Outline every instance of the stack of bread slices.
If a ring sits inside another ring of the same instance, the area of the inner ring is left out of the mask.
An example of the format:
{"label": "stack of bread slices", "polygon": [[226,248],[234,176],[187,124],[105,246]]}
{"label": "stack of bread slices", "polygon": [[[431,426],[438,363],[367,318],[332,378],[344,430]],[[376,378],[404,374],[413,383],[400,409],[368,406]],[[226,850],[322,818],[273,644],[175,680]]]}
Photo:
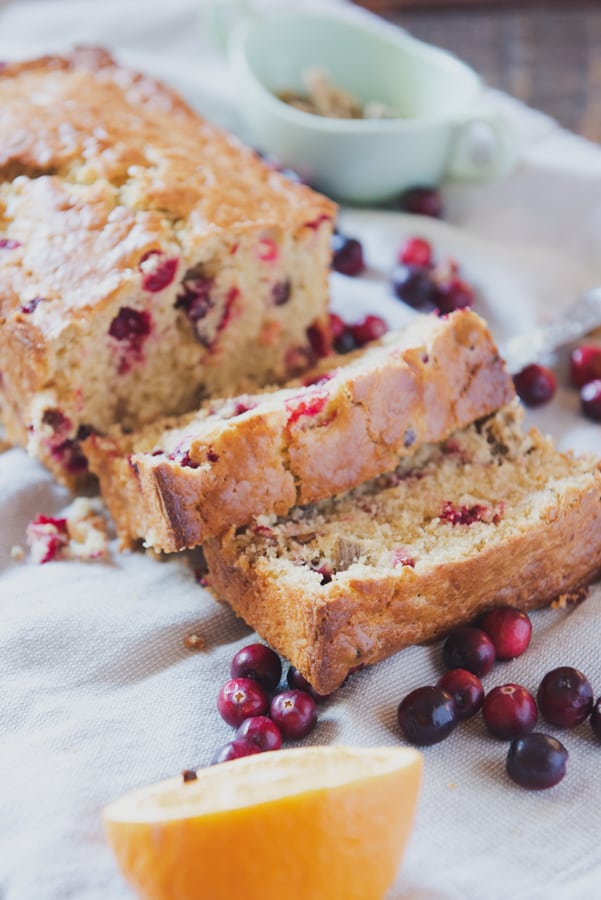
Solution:
{"label": "stack of bread slices", "polygon": [[[13,441],[23,443],[69,485],[77,485],[88,466],[96,474],[123,547],[139,544],[170,553],[203,545],[212,590],[293,663],[320,694],[330,693],[356,667],[376,662],[410,644],[430,639],[500,603],[532,609],[595,579],[601,567],[601,472],[598,460],[561,453],[536,430],[525,431],[510,377],[484,321],[468,309],[444,317],[420,316],[402,331],[345,357],[330,353],[327,328],[328,246],[335,209],[328,200],[286,179],[191,112],[174,94],[152,80],[127,72],[101,51],[82,51],[4,69],[0,74],[0,102],[5,113],[0,128],[0,273],[3,289],[0,352],[2,415]],[[28,142],[24,109],[36,133]]]}

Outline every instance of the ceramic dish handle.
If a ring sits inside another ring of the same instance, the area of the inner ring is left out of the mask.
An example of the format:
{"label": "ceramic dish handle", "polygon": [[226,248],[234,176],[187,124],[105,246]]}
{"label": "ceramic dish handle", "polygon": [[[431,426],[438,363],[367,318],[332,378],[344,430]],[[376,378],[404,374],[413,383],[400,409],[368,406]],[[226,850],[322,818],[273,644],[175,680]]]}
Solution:
{"label": "ceramic dish handle", "polygon": [[514,168],[518,157],[516,137],[510,125],[501,117],[489,111],[483,110],[468,115],[459,125],[446,175],[456,179],[472,181],[492,180],[508,173]]}

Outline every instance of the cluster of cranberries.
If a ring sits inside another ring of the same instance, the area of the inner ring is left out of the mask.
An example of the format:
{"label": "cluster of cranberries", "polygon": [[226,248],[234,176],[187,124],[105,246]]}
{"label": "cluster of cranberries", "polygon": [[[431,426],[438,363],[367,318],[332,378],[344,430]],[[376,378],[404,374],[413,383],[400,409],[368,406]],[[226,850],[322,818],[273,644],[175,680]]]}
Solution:
{"label": "cluster of cranberries", "polygon": [[573,350],[570,361],[570,378],[573,386],[579,389],[580,395],[581,408],[585,416],[595,421],[601,421],[601,346],[592,344],[580,346]]}
{"label": "cluster of cranberries", "polygon": [[[444,314],[474,305],[474,290],[461,276],[455,260],[435,263],[431,243],[420,237],[409,237],[400,249],[396,266],[392,275],[392,288],[396,297],[416,309],[437,311]],[[570,365],[571,383],[580,390],[581,407],[585,416],[595,421],[601,421],[601,346],[591,344],[577,347],[572,353]],[[534,362],[514,376],[516,393],[527,406],[536,407],[549,403],[557,391],[557,377],[551,368]],[[359,326],[349,327],[336,315],[332,328],[332,342],[337,352],[345,353],[381,336],[387,325],[378,316],[368,316]],[[348,276],[359,276],[365,269],[363,249],[359,240],[336,231],[332,240],[333,261],[332,266],[335,271]],[[438,218],[444,214],[440,191],[432,187],[416,187],[407,191],[400,197],[397,205],[406,212]],[[359,339],[352,333],[355,327],[366,337]]]}
{"label": "cluster of cranberries", "polygon": [[371,314],[355,323],[348,323],[335,313],[329,313],[329,327],[332,344],[337,353],[344,354],[364,346],[371,341],[381,338],[388,330],[387,324],[381,317]]}
{"label": "cluster of cranberries", "polygon": [[[572,351],[570,359],[570,383],[580,391],[580,401],[583,414],[594,421],[601,422],[601,346],[593,344],[585,344],[577,347]],[[516,391],[525,404],[532,407],[540,406],[551,400],[557,390],[557,380],[553,371],[545,366],[534,363],[527,366],[514,377]]]}
{"label": "cluster of cranberries", "polygon": [[231,726],[237,729],[234,739],[218,750],[213,759],[213,764],[257,753],[280,749],[283,739],[298,740],[307,736],[313,729],[317,720],[316,702],[323,698],[317,694],[296,668],[290,666],[287,675],[288,689],[278,690],[282,673],[282,664],[279,655],[265,645],[257,643],[244,647],[234,655],[231,665],[231,679],[221,688],[217,700],[217,707],[222,718]]}
{"label": "cluster of cranberries", "polygon": [[451,259],[439,263],[435,261],[431,244],[421,237],[410,237],[400,248],[397,265],[393,271],[392,280],[393,291],[398,298],[416,309],[434,309],[443,314],[448,314],[456,310],[473,306],[474,294],[472,287],[461,278],[457,262]]}
{"label": "cluster of cranberries", "polygon": [[480,710],[487,730],[498,739],[511,741],[506,764],[507,773],[514,782],[525,788],[540,789],[552,787],[564,778],[568,756],[566,748],[554,737],[534,730],[539,714],[551,725],[566,728],[577,727],[589,717],[594,734],[601,739],[601,697],[595,705],[591,684],[579,670],[565,665],[550,671],[542,679],[535,698],[525,687],[514,683],[499,685],[485,694],[481,679],[491,671],[496,660],[508,660],[520,656],[529,646],[532,630],[530,619],[525,613],[510,607],[499,607],[485,614],[477,627],[462,627],[451,633],[443,645],[443,660],[447,670],[435,685],[416,689],[402,700],[397,711],[398,721],[403,735],[412,743],[422,746],[438,743],[450,734],[459,722],[472,717]]}
{"label": "cluster of cranberries", "polygon": [[[472,287],[460,277],[458,264],[453,260],[447,260],[440,264],[435,261],[431,244],[422,237],[409,237],[400,249],[396,265],[392,274],[392,288],[396,297],[416,309],[435,310],[443,314],[474,305],[474,294]],[[335,231],[332,240],[333,261],[332,266],[335,271],[348,276],[357,276],[365,270],[365,264],[362,245],[357,239]],[[404,193],[400,205],[409,212],[438,217],[442,215],[442,204],[439,191],[432,188],[416,188]]]}

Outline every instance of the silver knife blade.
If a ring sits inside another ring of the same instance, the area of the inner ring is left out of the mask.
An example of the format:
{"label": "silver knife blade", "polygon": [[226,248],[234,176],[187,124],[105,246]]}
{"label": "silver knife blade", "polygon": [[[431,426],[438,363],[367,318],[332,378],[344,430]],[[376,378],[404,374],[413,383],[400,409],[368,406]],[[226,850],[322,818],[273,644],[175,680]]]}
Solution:
{"label": "silver knife blade", "polygon": [[513,374],[519,372],[528,364],[539,361],[561,347],[578,340],[597,327],[601,326],[601,286],[590,290],[553,320],[531,331],[515,335],[499,345],[500,353],[505,360],[509,371]]}

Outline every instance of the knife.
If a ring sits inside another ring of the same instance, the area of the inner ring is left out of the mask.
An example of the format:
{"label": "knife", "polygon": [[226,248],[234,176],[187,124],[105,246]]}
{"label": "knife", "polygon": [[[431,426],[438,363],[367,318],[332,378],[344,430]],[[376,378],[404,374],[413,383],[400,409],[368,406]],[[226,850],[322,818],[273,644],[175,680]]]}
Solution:
{"label": "knife", "polygon": [[536,362],[560,348],[583,337],[595,328],[601,326],[601,285],[590,290],[553,320],[531,331],[518,334],[500,343],[500,354],[505,360],[509,371],[513,374],[519,372],[530,363]]}

